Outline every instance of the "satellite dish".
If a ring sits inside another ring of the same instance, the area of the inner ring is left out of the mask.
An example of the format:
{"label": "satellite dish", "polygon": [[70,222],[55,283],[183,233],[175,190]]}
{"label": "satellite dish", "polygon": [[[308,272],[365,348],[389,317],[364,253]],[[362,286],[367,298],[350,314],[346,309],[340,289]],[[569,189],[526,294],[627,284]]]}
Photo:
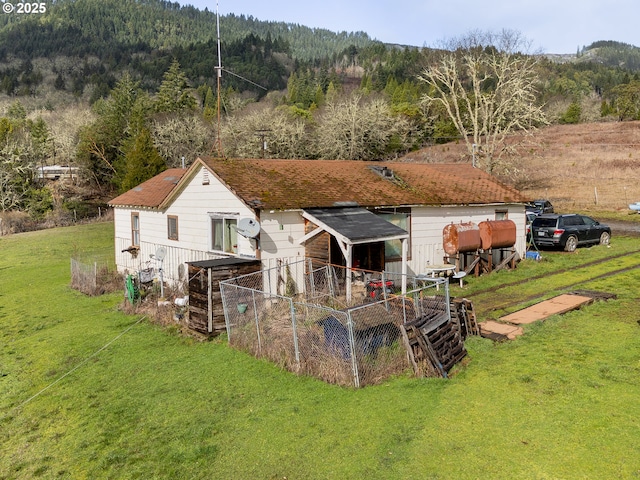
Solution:
{"label": "satellite dish", "polygon": [[259,222],[254,219],[250,218],[241,218],[237,224],[237,230],[238,234],[248,238],[255,238],[259,233],[261,228]]}
{"label": "satellite dish", "polygon": [[166,255],[166,249],[163,247],[158,247],[156,250],[155,255],[155,259],[157,259],[159,261],[163,261]]}

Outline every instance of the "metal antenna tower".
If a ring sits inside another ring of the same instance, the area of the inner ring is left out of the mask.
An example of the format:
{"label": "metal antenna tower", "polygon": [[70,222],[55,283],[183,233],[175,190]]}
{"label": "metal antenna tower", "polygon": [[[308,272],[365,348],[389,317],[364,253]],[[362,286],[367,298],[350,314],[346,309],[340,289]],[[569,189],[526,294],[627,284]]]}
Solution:
{"label": "metal antenna tower", "polygon": [[220,133],[221,129],[221,82],[222,72],[221,51],[220,32],[219,9],[219,2],[216,0],[216,15],[217,37],[217,44],[218,64],[216,68],[215,66],[217,81],[217,128],[216,149],[219,157],[224,157],[223,153]]}

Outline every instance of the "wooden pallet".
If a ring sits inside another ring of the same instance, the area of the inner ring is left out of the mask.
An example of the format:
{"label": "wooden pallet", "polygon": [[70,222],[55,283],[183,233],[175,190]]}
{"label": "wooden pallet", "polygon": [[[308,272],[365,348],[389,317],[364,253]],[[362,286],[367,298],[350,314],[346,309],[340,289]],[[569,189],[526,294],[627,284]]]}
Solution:
{"label": "wooden pallet", "polygon": [[437,376],[446,377],[453,366],[466,356],[466,351],[457,323],[448,318],[445,313],[438,316],[426,319],[422,317],[403,325],[402,330],[411,362],[417,375],[426,376]]}
{"label": "wooden pallet", "polygon": [[477,322],[476,316],[472,302],[465,298],[454,298],[451,302],[450,310],[452,319],[457,323],[463,340],[472,335],[480,335],[480,329]]}

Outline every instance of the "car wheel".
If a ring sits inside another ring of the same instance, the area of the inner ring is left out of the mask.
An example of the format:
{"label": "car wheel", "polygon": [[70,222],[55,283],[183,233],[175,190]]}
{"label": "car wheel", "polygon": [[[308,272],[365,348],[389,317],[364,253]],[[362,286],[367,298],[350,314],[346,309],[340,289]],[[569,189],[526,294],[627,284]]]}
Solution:
{"label": "car wheel", "polygon": [[567,238],[564,249],[567,252],[574,252],[576,249],[578,244],[578,240],[576,236],[572,235]]}
{"label": "car wheel", "polygon": [[599,245],[609,245],[610,241],[610,234],[607,232],[603,232],[600,237]]}

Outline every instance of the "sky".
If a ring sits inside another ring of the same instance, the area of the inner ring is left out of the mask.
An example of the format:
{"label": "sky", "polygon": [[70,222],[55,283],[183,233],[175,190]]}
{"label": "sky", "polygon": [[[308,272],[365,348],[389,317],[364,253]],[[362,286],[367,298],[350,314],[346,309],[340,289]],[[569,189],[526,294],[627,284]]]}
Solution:
{"label": "sky", "polygon": [[460,37],[473,30],[497,32],[507,29],[519,32],[532,43],[532,50],[546,53],[575,54],[578,49],[600,40],[612,40],[640,46],[640,2],[636,0],[400,0],[323,0],[316,2],[296,0],[177,0],[181,5],[191,5],[203,11],[205,7],[214,12],[218,8],[221,15],[230,14],[252,16],[259,20],[293,23],[315,28],[323,28],[336,32],[349,32],[364,31],[372,38],[387,43],[432,47],[440,45],[443,40]]}

